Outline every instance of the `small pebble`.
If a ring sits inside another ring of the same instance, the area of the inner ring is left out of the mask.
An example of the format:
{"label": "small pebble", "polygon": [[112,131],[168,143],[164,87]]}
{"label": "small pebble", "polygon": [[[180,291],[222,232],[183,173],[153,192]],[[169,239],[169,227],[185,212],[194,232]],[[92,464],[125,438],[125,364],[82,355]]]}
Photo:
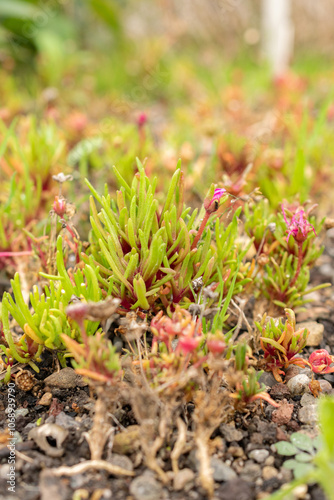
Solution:
{"label": "small pebble", "polygon": [[38,402],[37,404],[44,406],[49,406],[51,404],[52,398],[53,397],[51,392],[46,392],[41,398]]}
{"label": "small pebble", "polygon": [[276,437],[277,429],[277,425],[273,422],[268,423],[268,422],[263,421],[259,421],[257,427],[258,431],[262,434],[264,441],[265,442],[271,443],[275,443],[277,441]]}
{"label": "small pebble", "polygon": [[226,483],[221,484],[215,493],[217,499],[230,500],[254,500],[255,496],[254,485],[242,479],[238,478],[233,480]]}
{"label": "small pebble", "polygon": [[15,411],[15,416],[16,418],[21,417],[25,417],[29,412],[28,408],[20,408]]}
{"label": "small pebble", "polygon": [[322,379],[318,380],[318,381],[320,385],[322,393],[327,394],[331,394],[333,387],[332,389],[332,384],[326,380]]}
{"label": "small pebble", "polygon": [[65,429],[79,429],[80,426],[78,422],[76,422],[74,418],[66,414],[65,412],[61,411],[56,417],[55,419],[55,423]]}
{"label": "small pebble", "polygon": [[327,374],[326,374],[323,376],[325,380],[329,381],[330,383],[334,384],[334,375],[333,373],[329,373]]}
{"label": "small pebble", "polygon": [[81,376],[76,373],[72,368],[68,367],[58,371],[60,372],[52,373],[50,376],[46,377],[44,381],[46,386],[61,389],[69,389],[77,387],[77,386],[82,387],[88,385]]}
{"label": "small pebble", "polygon": [[289,483],[292,479],[293,478],[293,474],[292,471],[283,467],[281,467],[278,477],[281,481],[285,484]]}
{"label": "small pebble", "polygon": [[174,476],[174,488],[177,492],[182,490],[194,480],[195,474],[192,470],[188,468],[185,468],[181,470]]}
{"label": "small pebble", "polygon": [[213,457],[214,458],[211,458],[210,464],[213,470],[213,479],[218,482],[229,481],[235,479],[237,476],[234,470],[223,462],[223,461],[217,458]]}
{"label": "small pebble", "polygon": [[267,459],[269,455],[269,451],[265,449],[258,449],[251,451],[249,454],[249,458],[254,460],[258,463],[262,463]]}
{"label": "small pebble", "polygon": [[236,458],[241,458],[245,457],[243,448],[238,446],[231,446],[227,449],[227,453],[233,457]]}
{"label": "small pebble", "polygon": [[127,456],[123,455],[116,454],[112,454],[111,458],[107,461],[113,465],[115,465],[124,469],[132,472],[133,470],[133,466],[132,462]]}
{"label": "small pebble", "polygon": [[304,393],[305,392],[310,392],[310,391],[309,387],[308,387],[311,380],[308,376],[303,374],[299,374],[289,380],[287,384],[288,389],[289,389],[292,396],[300,395]]}
{"label": "small pebble", "polygon": [[250,436],[250,442],[257,445],[262,445],[263,441],[263,437],[261,433],[257,432],[253,432]]}
{"label": "small pebble", "polygon": [[277,383],[279,384],[275,384],[271,389],[270,394],[271,397],[280,398],[288,397],[290,396],[290,392],[288,386],[287,388],[286,384],[281,383]]}
{"label": "small pebble", "polygon": [[289,404],[286,399],[283,399],[280,406],[275,410],[273,411],[272,416],[272,421],[276,423],[278,425],[283,425],[287,424],[291,420],[294,408],[294,404]]}
{"label": "small pebble", "polygon": [[130,454],[137,450],[140,446],[139,431],[139,425],[132,425],[127,427],[124,431],[114,436],[113,447],[113,452],[120,454]]}
{"label": "small pebble", "polygon": [[292,492],[295,499],[304,499],[306,494],[307,494],[308,488],[309,487],[305,484],[301,484],[303,485],[300,485],[295,488],[294,488],[293,492]]}
{"label": "small pebble", "polygon": [[265,466],[262,471],[262,477],[264,480],[268,480],[277,477],[278,473],[278,471],[275,467],[271,466]]}
{"label": "small pebble", "polygon": [[265,465],[271,466],[273,465],[275,461],[275,457],[271,455],[265,460],[264,464],[265,462]]}
{"label": "small pebble", "polygon": [[299,374],[307,375],[308,377],[312,379],[312,375],[313,375],[312,369],[306,366],[304,368],[300,368]]}
{"label": "small pebble", "polygon": [[240,477],[244,480],[251,482],[253,482],[259,477],[261,477],[261,469],[260,465],[256,464],[255,463],[251,461],[247,461],[243,469],[240,474]]}
{"label": "small pebble", "polygon": [[307,328],[310,332],[308,336],[306,345],[308,346],[312,346],[314,347],[319,346],[323,339],[324,329],[324,325],[315,321],[304,321],[306,322],[298,323],[296,325],[296,329],[305,328]]}
{"label": "small pebble", "polygon": [[316,399],[312,394],[306,393],[304,393],[300,401],[301,406],[315,405],[316,403]]}
{"label": "small pebble", "polygon": [[301,370],[301,368],[297,366],[292,364],[287,368],[285,378],[285,383],[287,384],[288,381],[297,375],[300,374]]}
{"label": "small pebble", "polygon": [[305,424],[313,425],[317,423],[318,422],[317,413],[317,405],[309,405],[301,408],[298,413],[298,417],[301,422]]}
{"label": "small pebble", "polygon": [[223,435],[227,442],[238,441],[239,441],[244,438],[243,437],[243,432],[235,428],[235,424],[233,423],[231,424],[221,424],[219,430],[220,428],[220,431]]}
{"label": "small pebble", "polygon": [[259,383],[271,388],[272,387],[277,384],[277,380],[274,377],[272,373],[273,372],[264,372],[259,379]]}
{"label": "small pebble", "polygon": [[146,474],[137,477],[131,482],[130,489],[130,494],[137,500],[157,500],[161,498],[162,494],[162,485],[156,480],[152,477]]}

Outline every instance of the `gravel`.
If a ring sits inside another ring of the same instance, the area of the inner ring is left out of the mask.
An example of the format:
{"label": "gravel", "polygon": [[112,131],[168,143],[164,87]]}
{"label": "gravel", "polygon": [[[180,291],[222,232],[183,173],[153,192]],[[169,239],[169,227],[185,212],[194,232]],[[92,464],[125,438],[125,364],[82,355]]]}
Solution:
{"label": "gravel", "polygon": [[249,454],[249,458],[260,464],[261,463],[262,463],[267,459],[269,455],[269,451],[265,449],[258,449],[251,451]]}

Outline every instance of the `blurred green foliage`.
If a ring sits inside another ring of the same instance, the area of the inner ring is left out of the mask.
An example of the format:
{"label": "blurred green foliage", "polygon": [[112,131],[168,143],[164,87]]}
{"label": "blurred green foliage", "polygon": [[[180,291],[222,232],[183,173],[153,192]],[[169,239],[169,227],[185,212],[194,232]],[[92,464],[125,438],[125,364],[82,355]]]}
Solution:
{"label": "blurred green foliage", "polygon": [[[94,45],[97,35],[106,27],[104,34],[116,35],[115,40],[121,39],[121,25],[120,18],[121,14],[120,3],[106,0],[89,0],[85,2],[79,2],[75,0],[53,0],[46,2],[39,0],[2,0],[0,4],[0,48],[13,57],[15,61],[34,68],[36,56],[41,57],[43,65],[48,60],[47,70],[60,73],[64,64],[64,57],[69,51],[90,48]],[[52,74],[47,76],[54,78]]]}

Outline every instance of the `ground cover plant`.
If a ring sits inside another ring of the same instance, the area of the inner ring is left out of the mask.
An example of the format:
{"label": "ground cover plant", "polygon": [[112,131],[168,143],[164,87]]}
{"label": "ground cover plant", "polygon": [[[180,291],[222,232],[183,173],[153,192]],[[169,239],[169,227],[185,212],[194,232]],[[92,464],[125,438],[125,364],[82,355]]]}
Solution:
{"label": "ground cover plant", "polygon": [[[0,88],[7,104],[0,109],[0,483],[8,498],[44,499],[52,493],[58,499],[159,498],[227,499],[332,498],[333,447],[332,442],[334,355],[333,293],[331,289],[333,259],[332,200],[327,191],[333,180],[332,157],[333,112],[330,100],[317,78],[300,71],[273,85],[266,69],[243,58],[220,69],[218,53],[210,46],[196,63],[192,43],[185,49],[153,35],[139,43],[127,39],[122,29],[121,8],[108,8],[108,2],[92,1],[82,11],[82,31],[77,29],[70,5],[48,6],[49,29],[36,24],[37,2],[12,2],[0,7],[0,18],[6,18],[0,37],[10,38],[2,54]],[[102,42],[113,40],[116,53],[96,52],[89,19],[92,13],[103,19]],[[324,88],[331,78],[318,61]],[[217,69],[208,82],[208,68],[214,61]],[[19,17],[19,4],[27,4]],[[17,36],[26,32],[26,42]]]}

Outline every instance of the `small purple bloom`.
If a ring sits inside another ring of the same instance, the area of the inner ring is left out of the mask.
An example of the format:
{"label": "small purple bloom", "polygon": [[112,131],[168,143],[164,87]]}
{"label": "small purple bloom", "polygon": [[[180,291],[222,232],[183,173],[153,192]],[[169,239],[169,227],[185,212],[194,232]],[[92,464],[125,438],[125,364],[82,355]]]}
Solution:
{"label": "small purple bloom", "polygon": [[222,188],[218,188],[216,189],[215,189],[213,197],[210,199],[206,198],[204,201],[204,207],[207,212],[210,213],[217,211],[218,207],[218,203],[221,198],[223,197],[226,192],[226,189]]}
{"label": "small purple bloom", "polygon": [[222,196],[226,193],[226,189],[222,188],[218,188],[216,189],[215,189],[213,198],[212,199],[210,204],[216,200],[219,201]]}
{"label": "small purple bloom", "polygon": [[306,240],[308,235],[312,230],[316,236],[316,233],[314,227],[307,219],[307,216],[304,209],[297,210],[292,217],[290,223],[287,219],[283,205],[282,206],[282,210],[284,219],[287,226],[287,242],[291,234],[297,243],[301,243]]}

